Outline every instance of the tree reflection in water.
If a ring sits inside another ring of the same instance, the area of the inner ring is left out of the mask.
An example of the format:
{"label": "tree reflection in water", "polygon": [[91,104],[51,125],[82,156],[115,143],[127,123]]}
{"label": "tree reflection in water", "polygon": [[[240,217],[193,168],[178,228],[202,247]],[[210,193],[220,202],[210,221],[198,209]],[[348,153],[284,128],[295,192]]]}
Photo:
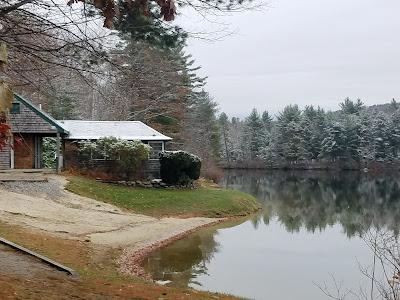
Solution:
{"label": "tree reflection in water", "polygon": [[342,172],[338,173],[322,172],[287,172],[277,171],[265,173],[257,172],[250,175],[246,172],[236,172],[227,173],[222,183],[225,187],[239,189],[252,194],[265,204],[265,208],[262,220],[267,225],[272,217],[276,216],[289,232],[294,232],[304,228],[311,232],[318,230],[323,230],[328,226],[340,223],[348,237],[361,234],[371,228],[386,229],[398,236],[399,228],[400,208],[400,180],[394,176],[386,175],[377,176],[355,172]]}
{"label": "tree reflection in water", "polygon": [[181,286],[187,286],[190,284],[196,284],[195,278],[201,274],[207,274],[206,264],[212,259],[214,253],[218,252],[218,245],[214,238],[214,232],[210,233],[208,229],[195,234],[190,238],[178,241],[171,245],[159,251],[154,252],[149,258],[145,266],[146,270],[151,274],[155,280],[172,281]]}
{"label": "tree reflection in water", "polygon": [[[298,232],[304,228],[309,232],[322,231],[329,226],[340,224],[344,232],[349,238],[356,235],[361,236],[370,229],[384,229],[398,236],[399,230],[400,208],[400,179],[388,175],[376,176],[354,172],[299,172],[279,171],[267,172],[231,171],[226,173],[225,177],[221,183],[224,187],[238,189],[256,196],[264,205],[265,209],[258,215],[252,217],[251,221],[254,227],[268,226],[273,218],[283,225],[288,232]],[[175,286],[197,285],[196,278],[202,274],[208,274],[207,265],[219,248],[216,238],[219,229],[235,225],[244,221],[239,221],[234,224],[225,224],[199,231],[190,237],[175,243],[151,255],[145,265],[146,270],[151,273],[156,280],[171,280]]]}

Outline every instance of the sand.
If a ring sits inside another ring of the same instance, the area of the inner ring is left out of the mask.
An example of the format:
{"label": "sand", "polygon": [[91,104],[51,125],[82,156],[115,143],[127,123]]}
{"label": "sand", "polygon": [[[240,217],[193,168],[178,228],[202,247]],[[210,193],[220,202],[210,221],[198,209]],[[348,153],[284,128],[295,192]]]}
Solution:
{"label": "sand", "polygon": [[98,245],[109,247],[128,247],[132,250],[139,250],[164,240],[167,240],[199,227],[214,223],[216,219],[198,217],[185,219],[177,218],[163,218],[159,219],[148,216],[132,213],[122,210],[115,206],[77,195],[65,190],[64,187],[67,182],[63,176],[51,175],[47,183],[39,183],[19,184],[4,186],[0,186],[0,221],[59,236],[63,238],[83,240]]}

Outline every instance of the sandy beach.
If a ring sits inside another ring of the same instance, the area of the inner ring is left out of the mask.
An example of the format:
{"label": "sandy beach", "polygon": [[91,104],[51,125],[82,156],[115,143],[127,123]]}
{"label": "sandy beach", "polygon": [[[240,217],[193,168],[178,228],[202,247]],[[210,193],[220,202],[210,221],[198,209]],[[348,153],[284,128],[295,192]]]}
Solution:
{"label": "sandy beach", "polygon": [[199,217],[186,219],[169,217],[160,219],[125,211],[115,206],[70,193],[63,188],[67,182],[64,176],[51,175],[48,182],[26,183],[9,183],[0,185],[0,221],[16,225],[69,239],[77,239],[90,242],[95,246],[126,248],[136,251],[148,246],[167,240],[199,227],[214,223],[216,219]]}

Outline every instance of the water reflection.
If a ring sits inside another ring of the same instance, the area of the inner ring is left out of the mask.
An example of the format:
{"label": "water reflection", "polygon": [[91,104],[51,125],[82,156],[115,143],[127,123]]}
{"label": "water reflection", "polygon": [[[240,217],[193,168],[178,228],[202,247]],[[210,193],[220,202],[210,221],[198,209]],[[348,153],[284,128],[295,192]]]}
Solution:
{"label": "water reflection", "polygon": [[189,238],[178,241],[171,245],[159,251],[154,252],[147,261],[146,270],[152,274],[154,279],[174,283],[173,285],[185,287],[191,285],[202,285],[195,280],[202,275],[209,275],[207,265],[213,258],[215,253],[219,253],[219,243],[215,240],[218,234],[217,230],[239,224],[239,222],[235,221],[202,230],[194,234]]}
{"label": "water reflection", "polygon": [[295,232],[303,228],[311,232],[324,229],[337,223],[342,225],[345,233],[350,237],[364,232],[372,227],[379,228],[385,228],[394,232],[397,236],[399,230],[400,206],[400,180],[394,176],[384,175],[376,176],[354,172],[331,173],[325,172],[285,172],[257,173],[250,176],[245,172],[228,172],[222,183],[225,187],[239,189],[254,195],[265,204],[265,211],[262,217],[253,219],[255,227],[262,221],[265,225],[269,224],[271,217],[276,216],[289,232]]}
{"label": "water reflection", "polygon": [[[251,218],[228,223],[205,229],[152,254],[146,263],[145,267],[155,279],[165,281],[174,286],[190,286],[208,290],[231,293],[257,299],[265,299],[266,292],[270,299],[319,299],[323,298],[313,282],[321,282],[334,273],[338,275],[340,280],[352,287],[361,285],[358,263],[370,264],[370,251],[359,237],[362,233],[371,228],[385,228],[398,235],[400,215],[400,180],[393,176],[378,176],[349,172],[336,173],[314,172],[236,172],[227,173],[221,184],[228,188],[238,189],[255,195],[265,206],[263,212]],[[296,280],[290,282],[291,289],[287,289],[287,276],[292,273],[296,269]]]}

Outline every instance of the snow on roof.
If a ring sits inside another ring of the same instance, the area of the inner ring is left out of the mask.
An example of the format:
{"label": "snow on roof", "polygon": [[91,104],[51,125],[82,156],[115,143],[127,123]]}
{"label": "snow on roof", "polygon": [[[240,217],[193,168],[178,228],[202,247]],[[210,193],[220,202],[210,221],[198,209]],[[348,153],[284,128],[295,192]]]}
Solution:
{"label": "snow on roof", "polygon": [[71,120],[58,121],[70,134],[64,138],[66,139],[75,140],[95,140],[107,137],[114,137],[126,140],[139,140],[146,141],[157,140],[164,141],[171,140],[171,138],[164,135],[143,123],[139,121],[93,121]]}

